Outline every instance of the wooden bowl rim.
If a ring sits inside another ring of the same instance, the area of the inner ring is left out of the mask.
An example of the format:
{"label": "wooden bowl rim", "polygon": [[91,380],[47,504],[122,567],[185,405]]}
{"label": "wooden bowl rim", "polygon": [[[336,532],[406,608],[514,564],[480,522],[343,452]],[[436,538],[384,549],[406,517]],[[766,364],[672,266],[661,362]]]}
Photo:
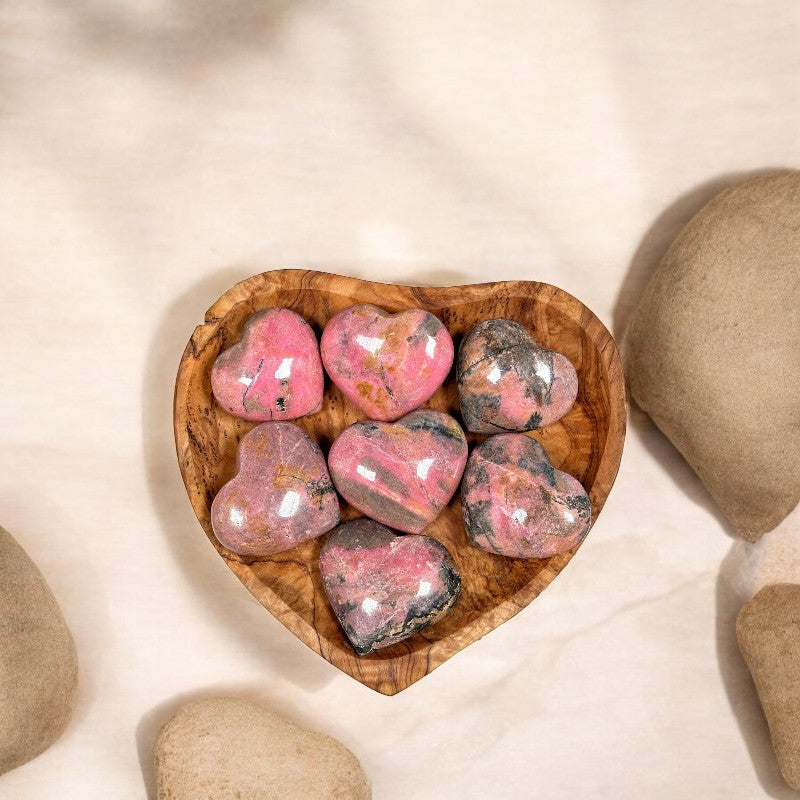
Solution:
{"label": "wooden bowl rim", "polygon": [[[626,430],[626,399],[621,359],[612,335],[595,314],[577,298],[552,284],[521,280],[498,281],[443,287],[425,287],[365,280],[311,269],[279,268],[254,275],[239,282],[223,293],[207,310],[203,323],[195,328],[181,358],[175,385],[173,415],[176,450],[181,474],[191,505],[209,540],[231,570],[265,608],[305,644],[332,664],[372,689],[388,695],[395,694],[420,679],[452,656],[518,613],[558,576],[580,547],[551,559],[546,567],[515,593],[445,638],[430,642],[424,651],[425,671],[416,677],[408,675],[401,662],[416,656],[416,651],[391,658],[381,658],[381,650],[366,657],[337,657],[339,650],[293,609],[268,585],[254,577],[249,561],[223,550],[199,513],[184,455],[192,443],[188,425],[188,403],[182,403],[195,360],[231,311],[242,303],[247,303],[255,290],[263,291],[271,284],[278,288],[283,284],[296,282],[298,298],[303,291],[322,289],[311,285],[316,276],[335,280],[342,290],[324,289],[327,294],[343,297],[352,305],[353,292],[386,287],[405,289],[412,296],[425,297],[421,304],[435,310],[427,293],[434,292],[452,302],[440,302],[438,308],[450,308],[471,301],[467,297],[459,304],[459,295],[480,289],[488,297],[495,292],[531,296],[550,305],[557,299],[557,310],[580,327],[595,347],[608,382],[608,427],[602,454],[591,487],[593,527],[611,490],[620,465]],[[390,678],[380,668],[390,666]],[[546,572],[548,580],[536,580]],[[258,584],[259,594],[255,593],[253,584]],[[424,631],[416,635],[425,638]]]}

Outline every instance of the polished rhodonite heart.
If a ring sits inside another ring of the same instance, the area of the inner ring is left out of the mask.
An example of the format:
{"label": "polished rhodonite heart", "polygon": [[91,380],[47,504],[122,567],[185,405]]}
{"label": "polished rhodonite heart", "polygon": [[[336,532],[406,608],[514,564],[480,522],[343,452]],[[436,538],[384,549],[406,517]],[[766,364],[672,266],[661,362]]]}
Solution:
{"label": "polished rhodonite heart", "polygon": [[428,400],[445,379],[453,364],[454,350],[450,334],[437,317],[421,309],[412,309],[391,315],[374,306],[364,304],[350,307],[335,315],[326,325],[321,338],[321,353],[325,368],[333,381],[350,401],[372,419],[387,421],[396,420]]}
{"label": "polished rhodonite heart", "polygon": [[466,531],[471,543],[490,552],[514,558],[545,558],[568,551],[579,544],[588,532],[591,520],[591,505],[585,489],[574,477],[554,468],[543,447],[531,437],[514,433],[489,437],[471,452],[464,474],[461,496]]}
{"label": "polished rhodonite heart", "polygon": [[464,433],[454,418],[441,412],[430,410],[417,410],[392,423],[367,421],[356,423],[343,431],[331,447],[328,460],[331,476],[338,491],[350,504],[371,518],[402,531],[418,533],[425,529],[443,509],[454,493],[463,472],[467,456],[467,444]]}
{"label": "polished rhodonite heart", "polygon": [[258,557],[280,553],[329,530],[339,522],[339,504],[320,448],[301,428],[290,422],[266,422],[252,429],[239,444],[236,475],[222,487],[214,499],[211,509],[211,521],[214,533],[221,544],[237,554]]}
{"label": "polished rhodonite heart", "polygon": [[523,326],[509,319],[491,319],[476,325],[467,335],[460,346],[457,363],[457,376],[462,417],[467,430],[480,433],[533,430],[555,422],[567,413],[576,399],[578,382],[575,368],[565,355],[540,347]]}
{"label": "polished rhodonite heart", "polygon": [[211,370],[211,382],[214,396],[223,408],[233,415],[252,421],[289,420],[318,411],[322,401],[324,379],[316,336],[305,320],[293,311],[283,308],[269,308],[251,316],[245,325],[241,341],[220,354]]}
{"label": "polished rhodonite heart", "polygon": [[452,558],[444,546],[431,537],[419,535],[398,535],[379,523],[362,518],[341,525],[333,531],[322,546],[320,554],[320,570],[325,591],[344,631],[357,653],[362,655],[395,643],[433,624],[451,608],[458,598],[461,580]]}

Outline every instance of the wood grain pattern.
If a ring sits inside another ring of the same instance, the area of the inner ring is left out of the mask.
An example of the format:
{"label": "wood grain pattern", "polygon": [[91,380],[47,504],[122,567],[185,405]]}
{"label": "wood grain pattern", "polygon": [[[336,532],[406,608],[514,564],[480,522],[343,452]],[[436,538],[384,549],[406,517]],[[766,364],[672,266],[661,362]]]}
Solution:
{"label": "wood grain pattern", "polygon": [[[439,623],[401,643],[359,658],[344,637],[324,595],[317,563],[322,537],[288,552],[260,560],[245,559],[223,548],[214,537],[210,523],[210,507],[215,493],[234,473],[237,443],[254,424],[233,417],[218,406],[211,393],[210,370],[219,353],[239,340],[244,322],[253,312],[271,306],[289,307],[304,317],[319,336],[328,318],[349,305],[369,302],[391,312],[419,306],[432,312],[444,322],[458,346],[463,336],[476,322],[495,317],[511,318],[523,324],[542,345],[565,354],[577,368],[580,389],[575,406],[561,421],[533,434],[544,445],[556,466],[578,478],[589,493],[595,522],[614,481],[620,461],[625,433],[624,383],[618,351],[609,332],[590,310],[566,292],[545,283],[514,281],[445,288],[422,288],[381,284],[307,270],[276,270],[251,277],[228,290],[207,312],[204,323],[196,328],[181,359],[175,390],[174,423],[178,461],[191,504],[210,542],[249,591],[295,635],[334,665],[371,688],[388,695],[399,692],[520,611],[548,586],[574,555],[575,551],[543,560],[515,560],[489,554],[467,543],[458,494],[426,532],[449,547],[464,581],[461,596],[453,610]],[[326,454],[335,436],[347,426],[363,418],[327,378],[321,412],[295,421],[317,439]],[[425,406],[447,411],[460,419],[454,369],[444,384]],[[359,515],[343,504],[343,521]],[[467,434],[471,444],[486,437]]]}

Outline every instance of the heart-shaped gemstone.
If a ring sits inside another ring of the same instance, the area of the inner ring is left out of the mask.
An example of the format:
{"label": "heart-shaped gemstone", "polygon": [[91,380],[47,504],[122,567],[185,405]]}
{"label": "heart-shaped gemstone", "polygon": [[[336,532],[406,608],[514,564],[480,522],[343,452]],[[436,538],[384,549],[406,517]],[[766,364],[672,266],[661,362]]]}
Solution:
{"label": "heart-shaped gemstone", "polygon": [[471,543],[490,552],[514,558],[545,558],[571,550],[581,542],[588,532],[591,521],[591,505],[585,489],[574,477],[553,467],[545,450],[536,440],[523,434],[503,434],[490,437],[474,449],[469,458],[464,474],[461,496],[466,531]]}
{"label": "heart-shaped gemstone", "polygon": [[318,411],[322,401],[324,379],[316,337],[312,329],[302,317],[287,308],[270,308],[252,315],[245,324],[240,342],[220,354],[210,372],[213,394],[222,407],[231,414],[250,421],[289,420]]}
{"label": "heart-shaped gemstone", "polygon": [[458,351],[457,376],[462,417],[468,431],[480,433],[533,430],[555,422],[569,411],[577,397],[578,383],[575,367],[563,354],[540,347],[523,326],[509,319],[492,319],[477,324],[466,336]]}
{"label": "heart-shaped gemstone", "polygon": [[402,531],[419,534],[443,509],[454,493],[463,472],[467,456],[467,444],[464,433],[454,418],[441,412],[425,409],[411,412],[395,423],[366,421],[353,424],[342,432],[331,447],[328,460],[331,476],[338,491],[349,503],[369,517]]}
{"label": "heart-shaped gemstone", "polygon": [[454,349],[450,334],[437,317],[421,309],[412,309],[391,315],[374,306],[364,304],[350,307],[335,315],[326,325],[321,338],[322,360],[330,377],[348,399],[371,419],[390,421],[398,419],[430,398],[445,379],[453,363]]}
{"label": "heart-shaped gemstone", "polygon": [[219,542],[228,549],[243,556],[264,557],[290,549],[333,528],[339,522],[339,504],[320,448],[299,426],[288,422],[267,422],[253,428],[239,443],[236,475],[221,488],[214,499],[211,509],[212,528]]}
{"label": "heart-shaped gemstone", "polygon": [[460,592],[461,580],[453,560],[446,548],[432,537],[418,535],[398,535],[379,523],[362,518],[340,525],[327,539],[320,550],[320,571],[327,596],[344,631],[357,653],[362,655],[398,642],[434,623],[454,605]]}

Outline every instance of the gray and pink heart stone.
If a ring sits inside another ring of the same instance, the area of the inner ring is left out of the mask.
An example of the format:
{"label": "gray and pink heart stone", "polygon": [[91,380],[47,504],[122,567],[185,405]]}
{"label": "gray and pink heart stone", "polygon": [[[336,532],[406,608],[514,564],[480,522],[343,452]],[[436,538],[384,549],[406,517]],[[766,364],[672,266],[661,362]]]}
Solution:
{"label": "gray and pink heart stone", "polygon": [[298,426],[289,422],[267,422],[255,427],[243,437],[238,447],[236,474],[217,493],[211,506],[211,524],[216,537],[223,546],[240,555],[251,557],[265,557],[288,550],[333,528],[339,522],[339,504],[320,447]]}
{"label": "gray and pink heart stone", "polygon": [[536,440],[524,434],[512,433],[489,437],[473,450],[467,463],[462,484],[461,499],[466,532],[471,543],[492,553],[513,558],[545,558],[568,551],[580,544],[588,532],[591,522],[591,504],[585,489],[574,477],[553,467],[545,450]]}
{"label": "gray and pink heart stone", "polygon": [[360,655],[394,644],[435,623],[452,608],[460,594],[461,580],[452,557],[444,546],[431,537],[411,534],[398,535],[377,522],[361,518],[341,525],[329,535],[320,552],[320,570],[325,591],[338,620],[356,652]]}
{"label": "gray and pink heart stone", "polygon": [[462,341],[457,358],[457,377],[462,418],[468,431],[479,433],[492,433],[538,429],[557,421],[566,414],[575,402],[578,389],[577,372],[565,355],[540,347],[523,326],[509,319],[492,319],[477,324]]}
{"label": "gray and pink heart stone", "polygon": [[328,459],[330,473],[336,488],[348,503],[375,520],[405,532],[420,533],[437,517],[455,493],[466,463],[468,449],[465,435],[455,419],[448,415],[434,410],[422,409],[409,413],[395,423],[367,421],[356,423],[343,431],[331,446]]}

